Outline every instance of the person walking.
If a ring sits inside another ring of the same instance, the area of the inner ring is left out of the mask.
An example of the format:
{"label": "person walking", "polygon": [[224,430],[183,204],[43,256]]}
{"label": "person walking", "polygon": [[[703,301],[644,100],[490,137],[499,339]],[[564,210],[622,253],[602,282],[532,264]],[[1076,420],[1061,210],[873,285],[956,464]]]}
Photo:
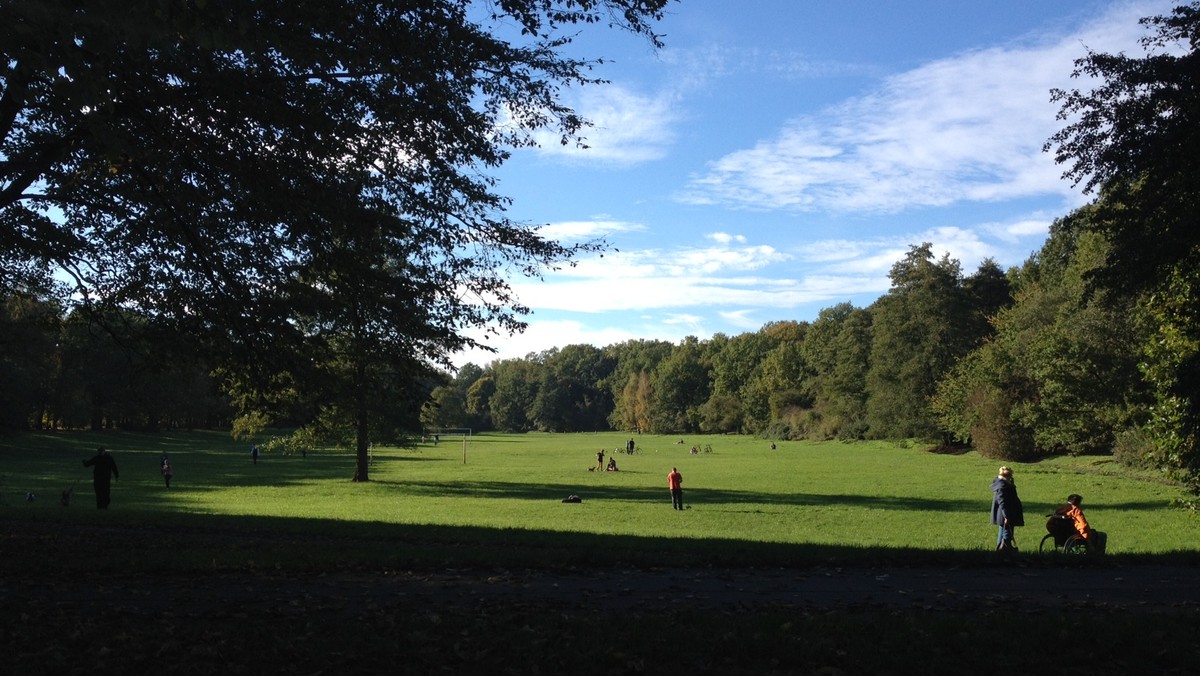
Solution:
{"label": "person walking", "polygon": [[93,482],[98,509],[107,509],[111,501],[111,480],[119,478],[118,468],[113,458],[104,447],[99,447],[94,457],[82,461],[85,467],[92,467],[93,473]]}
{"label": "person walking", "polygon": [[1000,466],[997,478],[992,481],[991,486],[993,497],[991,508],[991,524],[998,526],[998,532],[996,548],[998,552],[1015,552],[1017,548],[1014,536],[1015,527],[1024,526],[1023,513],[1023,507],[1017,492],[1011,469],[1006,466]]}
{"label": "person walking", "polygon": [[161,471],[167,489],[171,488],[171,481],[173,474],[172,468],[169,460],[164,454],[162,462]]}
{"label": "person walking", "polygon": [[680,510],[684,509],[682,493],[682,476],[675,467],[667,476],[669,487],[672,499],[673,509]]}

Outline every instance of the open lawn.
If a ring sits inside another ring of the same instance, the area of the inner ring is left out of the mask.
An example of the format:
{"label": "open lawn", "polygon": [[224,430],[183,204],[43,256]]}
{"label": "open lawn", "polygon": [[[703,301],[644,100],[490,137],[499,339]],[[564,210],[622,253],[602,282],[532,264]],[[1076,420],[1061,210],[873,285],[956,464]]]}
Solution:
{"label": "open lawn", "polygon": [[[750,437],[700,436],[685,439],[640,435],[633,456],[622,452],[629,437],[618,434],[490,434],[425,443],[413,449],[375,448],[369,483],[352,483],[353,457],[341,451],[285,456],[265,454],[253,465],[248,446],[217,433],[152,434],[29,434],[0,440],[0,508],[47,519],[168,520],[181,516],[209,515],[282,518],[299,527],[337,531],[353,526],[444,526],[538,533],[613,535],[641,538],[944,552],[985,552],[994,546],[994,528],[988,524],[989,484],[999,463],[972,454],[938,456],[914,444],[779,442],[773,451],[767,441]],[[1135,476],[1104,457],[1063,458],[1029,464],[1011,463],[1027,515],[1027,527],[1018,531],[1018,542],[1026,552],[1035,550],[1044,531],[1043,518],[1073,493],[1081,493],[1092,525],[1109,533],[1109,554],[1159,554],[1200,551],[1196,518],[1169,505],[1184,492],[1150,474]],[[109,513],[95,514],[89,470],[80,465],[99,444],[110,448],[122,471]],[[684,475],[685,513],[672,511],[665,476],[674,466]],[[601,448],[617,459],[620,472],[590,471]],[[159,455],[168,453],[174,466],[173,487],[168,491],[159,473]],[[72,509],[64,511],[57,502],[61,490],[74,486]],[[569,494],[580,495],[582,504],[562,504]]]}
{"label": "open lawn", "polygon": [[[678,671],[718,674],[1194,673],[1200,646],[1200,542],[1195,515],[1168,506],[1184,493],[1155,475],[1130,473],[1103,457],[1063,458],[1013,466],[1029,525],[1017,532],[1024,554],[1007,564],[995,560],[988,485],[999,464],[972,454],[940,455],[894,444],[769,442],[745,437],[637,437],[638,453],[616,455],[621,472],[588,472],[600,447],[609,455],[629,439],[622,434],[487,435],[374,451],[370,483],[352,483],[353,457],[336,451],[251,459],[248,446],[219,433],[115,433],[30,434],[0,438],[0,650],[7,673],[81,673],[632,673]],[[1080,493],[1092,523],[1109,534],[1109,557],[1039,557],[1042,518],[1072,492]],[[96,510],[89,471],[80,464],[99,444],[111,449],[121,471],[110,510]],[[672,511],[665,476],[672,466],[684,475],[685,512]],[[166,451],[176,471],[170,490],[160,477],[158,458]],[[69,508],[59,505],[60,491],[74,487]],[[561,503],[571,493],[584,502]]]}

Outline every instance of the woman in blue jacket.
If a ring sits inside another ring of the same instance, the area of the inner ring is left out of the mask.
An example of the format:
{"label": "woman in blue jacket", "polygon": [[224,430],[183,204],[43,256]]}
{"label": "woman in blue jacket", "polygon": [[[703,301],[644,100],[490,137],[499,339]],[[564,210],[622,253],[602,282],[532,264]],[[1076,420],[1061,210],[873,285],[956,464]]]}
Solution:
{"label": "woman in blue jacket", "polygon": [[1012,475],[1012,470],[1006,466],[1001,466],[997,477],[991,483],[993,498],[991,509],[991,524],[998,526],[997,551],[1011,550],[1015,551],[1014,528],[1024,525],[1023,516],[1023,508]]}

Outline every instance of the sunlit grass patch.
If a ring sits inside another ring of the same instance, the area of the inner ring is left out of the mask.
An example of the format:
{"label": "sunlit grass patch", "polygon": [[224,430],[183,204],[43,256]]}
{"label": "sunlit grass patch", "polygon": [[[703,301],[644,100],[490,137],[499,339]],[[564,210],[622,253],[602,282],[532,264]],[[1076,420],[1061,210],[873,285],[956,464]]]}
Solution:
{"label": "sunlit grass patch", "polygon": [[[89,474],[80,462],[98,445],[108,446],[122,469],[107,519],[162,520],[202,514],[284,519],[300,529],[304,523],[354,523],[369,527],[463,527],[513,532],[573,534],[723,543],[736,542],[860,549],[986,552],[994,544],[994,528],[988,523],[989,483],[999,464],[973,454],[937,455],[911,444],[779,442],[773,451],[768,441],[752,437],[710,436],[684,438],[646,435],[635,437],[638,453],[623,453],[628,434],[528,435],[485,434],[404,448],[373,448],[370,483],[353,483],[354,455],[336,450],[289,456],[266,454],[254,465],[247,446],[218,433],[156,434],[25,434],[0,442],[6,468],[0,480],[3,508],[55,519],[95,518]],[[1072,493],[1082,493],[1092,525],[1109,533],[1110,553],[1156,554],[1200,549],[1194,517],[1168,505],[1184,491],[1152,474],[1131,474],[1103,458],[1061,458],[1035,463],[1012,463],[1028,524],[1016,534],[1022,548],[1032,552],[1043,534],[1044,517]],[[685,512],[672,511],[665,476],[675,466],[684,474]],[[171,489],[166,488],[158,471],[158,457],[169,452],[176,472]],[[600,448],[618,461],[619,472],[592,471]],[[76,494],[70,511],[57,506],[58,493],[73,486]],[[580,504],[562,503],[567,495],[580,495]],[[41,496],[33,502],[23,501],[27,491]]]}

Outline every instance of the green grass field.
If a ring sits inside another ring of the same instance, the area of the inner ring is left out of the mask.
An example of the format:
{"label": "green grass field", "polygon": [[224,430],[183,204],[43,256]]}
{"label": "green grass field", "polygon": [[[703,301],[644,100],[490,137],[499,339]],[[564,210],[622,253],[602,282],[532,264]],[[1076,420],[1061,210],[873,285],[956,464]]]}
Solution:
{"label": "green grass field", "polygon": [[[624,434],[486,435],[411,448],[375,450],[370,483],[352,483],[353,457],[340,451],[264,457],[252,465],[248,446],[219,433],[45,433],[0,437],[0,649],[12,673],[254,673],[538,673],[613,674],[676,670],[720,674],[926,674],[1195,673],[1200,614],[1193,606],[1110,607],[1083,597],[1049,611],[998,593],[972,597],[948,608],[862,603],[835,605],[739,605],[715,610],[653,597],[633,611],[591,607],[587,596],[559,603],[535,597],[500,604],[470,595],[510,569],[557,579],[678,566],[691,570],[792,570],[799,576],[857,567],[886,574],[904,566],[959,569],[985,579],[997,569],[988,485],[999,464],[972,454],[940,455],[892,444],[778,443],[743,437],[637,437],[640,453],[617,456],[621,472],[589,472],[597,450],[624,447]],[[1028,571],[1090,568],[1099,574],[1135,578],[1140,563],[1197,563],[1196,517],[1169,504],[1184,492],[1151,474],[1129,473],[1105,458],[1083,457],[1013,465],[1029,523],[1017,536],[1025,552],[1035,550],[1044,530],[1041,517],[1077,491],[1095,527],[1109,532],[1110,554],[1095,565],[1025,554]],[[99,444],[110,448],[121,469],[110,510],[95,510],[89,470],[80,465]],[[414,598],[377,591],[390,575],[424,578],[439,573],[475,581]],[[673,465],[684,474],[686,511],[672,511],[665,476]],[[176,475],[168,491],[158,471],[162,452],[171,456]],[[69,509],[57,499],[68,486],[76,489]],[[578,505],[560,502],[569,493],[584,498]],[[687,594],[686,580],[672,593]]]}
{"label": "green grass field", "polygon": [[[592,536],[617,536],[623,541],[734,542],[750,545],[797,545],[816,550],[914,550],[939,553],[991,551],[995,534],[988,522],[989,484],[999,463],[972,454],[942,455],[889,443],[779,442],[776,450],[758,438],[727,436],[670,437],[639,435],[635,455],[616,454],[620,472],[588,471],[601,447],[610,455],[630,437],[616,433],[580,434],[475,435],[466,442],[456,437],[410,449],[382,448],[374,450],[370,483],[352,483],[353,456],[333,451],[287,456],[265,454],[253,465],[248,447],[220,432],[148,435],[116,433],[29,434],[1,439],[0,508],[39,518],[165,520],[202,515],[275,519],[294,527],[335,532],[345,528],[470,528],[472,533],[502,532],[505,536],[574,538],[581,547]],[[1183,491],[1151,474],[1134,474],[1103,457],[1063,457],[1030,464],[1011,463],[1027,515],[1027,527],[1017,532],[1023,550],[1033,551],[1044,532],[1043,518],[1073,492],[1081,494],[1092,525],[1109,533],[1109,553],[1115,555],[1158,555],[1200,551],[1194,515],[1169,506]],[[89,471],[80,464],[98,444],[110,448],[121,470],[109,512],[95,511]],[[664,477],[673,466],[684,475],[686,512],[672,511]],[[159,475],[158,457],[168,452],[176,473],[169,491]],[[67,487],[75,487],[71,509],[61,509],[57,496]],[[581,504],[562,504],[569,493],[583,497]]]}

